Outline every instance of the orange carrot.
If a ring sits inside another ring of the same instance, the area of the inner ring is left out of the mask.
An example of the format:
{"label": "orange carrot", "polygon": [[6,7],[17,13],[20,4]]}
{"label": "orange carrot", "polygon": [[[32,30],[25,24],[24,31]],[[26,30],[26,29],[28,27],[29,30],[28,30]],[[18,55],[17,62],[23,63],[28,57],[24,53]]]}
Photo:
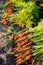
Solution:
{"label": "orange carrot", "polygon": [[23,60],[21,58],[17,60],[16,63],[21,62]]}
{"label": "orange carrot", "polygon": [[22,50],[25,51],[26,51],[30,49],[30,46],[29,48],[27,47]]}
{"label": "orange carrot", "polygon": [[26,40],[26,37],[25,36],[21,38],[15,41],[17,42]]}
{"label": "orange carrot", "polygon": [[31,55],[27,56],[25,58],[26,61],[31,59]]}
{"label": "orange carrot", "polygon": [[32,42],[28,42],[30,43],[25,43],[27,44],[23,45],[23,48],[28,47],[30,47],[28,46],[32,44]]}
{"label": "orange carrot", "polygon": [[36,63],[35,62],[35,59],[33,57],[32,59],[32,64]]}
{"label": "orange carrot", "polygon": [[30,51],[27,51],[23,54],[22,54],[16,58],[16,60],[22,58],[23,59],[24,57],[24,60],[26,56],[30,54]]}
{"label": "orange carrot", "polygon": [[26,56],[24,60],[22,58],[20,62],[20,60],[18,61],[19,60],[16,61],[17,65],[18,65],[26,61],[31,59],[31,55],[27,56]]}
{"label": "orange carrot", "polygon": [[25,36],[29,34],[29,33],[30,32],[26,31],[21,35],[24,36]]}
{"label": "orange carrot", "polygon": [[16,34],[16,36],[14,38],[15,41],[19,38]]}
{"label": "orange carrot", "polygon": [[30,45],[33,43],[31,42],[27,43]]}
{"label": "orange carrot", "polygon": [[24,41],[21,42],[21,41],[17,43],[17,46],[21,46],[28,43],[28,40],[24,40]]}

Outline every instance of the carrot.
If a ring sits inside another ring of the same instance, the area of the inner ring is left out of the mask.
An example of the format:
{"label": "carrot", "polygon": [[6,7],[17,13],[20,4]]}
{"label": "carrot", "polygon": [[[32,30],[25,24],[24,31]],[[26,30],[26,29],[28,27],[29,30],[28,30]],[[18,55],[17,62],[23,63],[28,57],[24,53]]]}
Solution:
{"label": "carrot", "polygon": [[14,38],[15,41],[19,38],[16,34],[16,36]]}
{"label": "carrot", "polygon": [[7,13],[9,13],[9,15],[13,12],[11,8],[8,8]]}
{"label": "carrot", "polygon": [[30,46],[29,48],[27,47],[22,50],[25,51],[26,51],[30,49]]}
{"label": "carrot", "polygon": [[[20,38],[21,37],[28,35],[30,33],[28,31],[25,31],[21,32]],[[20,34],[20,33],[19,32],[19,34]],[[19,36],[19,35],[18,34],[18,36]]]}
{"label": "carrot", "polygon": [[21,43],[19,42],[18,41],[17,46],[22,46],[27,43],[28,43],[28,40],[25,40],[23,41]]}
{"label": "carrot", "polygon": [[30,53],[30,51],[27,51],[23,54],[22,54],[16,58],[16,60],[22,58],[26,59],[25,58],[25,56],[29,55]]}
{"label": "carrot", "polygon": [[22,48],[18,48],[14,49],[14,55],[16,52],[20,53],[18,52],[22,52]]}
{"label": "carrot", "polygon": [[30,45],[33,43],[31,42],[27,43]]}
{"label": "carrot", "polygon": [[16,34],[16,36],[14,38],[14,40],[18,39],[21,35],[21,33],[20,33]]}
{"label": "carrot", "polygon": [[18,37],[21,37],[22,35],[21,31],[20,33],[17,34]]}
{"label": "carrot", "polygon": [[32,42],[28,42],[30,43],[25,43],[27,44],[23,45],[23,48],[28,47],[30,47],[28,46],[32,44]]}
{"label": "carrot", "polygon": [[20,61],[21,60],[17,61],[19,60],[16,61],[17,65],[18,65],[28,60],[30,60],[31,56],[30,54],[28,57],[27,55],[23,61],[23,59]]}
{"label": "carrot", "polygon": [[16,63],[21,62],[23,60],[21,58],[17,60]]}
{"label": "carrot", "polygon": [[15,36],[14,40],[17,40],[15,39],[20,38],[29,34],[29,32],[27,31],[22,32],[24,31],[20,32]]}
{"label": "carrot", "polygon": [[25,36],[21,38],[15,41],[17,42],[26,40],[26,37]]}
{"label": "carrot", "polygon": [[20,54],[15,54],[16,57],[20,56],[18,55]]}
{"label": "carrot", "polygon": [[[22,49],[24,50],[28,45],[28,49],[30,49],[29,43],[27,43],[27,44],[20,48],[21,47],[19,47],[15,49],[14,50],[15,53],[18,49],[18,52],[21,48]],[[22,50],[21,49],[21,51],[22,51]]]}
{"label": "carrot", "polygon": [[36,63],[35,62],[35,59],[33,57],[32,59],[32,64]]}
{"label": "carrot", "polygon": [[4,19],[2,19],[2,22],[4,25],[8,23],[8,21],[9,23],[8,18]]}
{"label": "carrot", "polygon": [[[20,32],[15,36],[15,41],[16,39],[16,38],[21,37],[23,36],[25,31],[23,32],[24,31]],[[23,34],[22,35],[22,33],[23,33]]]}
{"label": "carrot", "polygon": [[28,49],[31,49],[30,46],[27,45],[29,45],[29,42],[28,44],[23,46],[23,47],[20,48],[20,47],[14,49],[14,54],[18,49],[18,52],[21,52],[25,50],[27,46],[28,46]]}
{"label": "carrot", "polygon": [[21,35],[24,36],[25,36],[29,34],[29,33],[30,32],[26,31]]}
{"label": "carrot", "polygon": [[21,53],[25,51],[32,49],[30,47],[26,48],[28,47],[24,48],[21,48],[15,49],[13,53],[15,54],[17,51],[17,53]]}
{"label": "carrot", "polygon": [[21,47],[18,51],[19,53],[23,51],[23,49]]}
{"label": "carrot", "polygon": [[29,36],[32,36],[32,34],[29,34]]}
{"label": "carrot", "polygon": [[30,42],[26,43],[24,46],[23,44],[23,48],[26,47],[30,46],[32,43],[33,42]]}
{"label": "carrot", "polygon": [[23,60],[18,62],[17,61],[16,65],[21,65],[23,62]]}
{"label": "carrot", "polygon": [[31,59],[31,55],[27,56],[25,58],[26,61]]}

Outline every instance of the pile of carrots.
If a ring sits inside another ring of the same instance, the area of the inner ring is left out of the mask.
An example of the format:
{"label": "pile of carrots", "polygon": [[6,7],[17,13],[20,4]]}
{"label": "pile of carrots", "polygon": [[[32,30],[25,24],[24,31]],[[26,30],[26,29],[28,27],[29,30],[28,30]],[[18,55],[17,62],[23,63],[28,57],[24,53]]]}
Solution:
{"label": "pile of carrots", "polygon": [[31,36],[33,34],[30,34],[27,30],[23,30],[25,31],[22,31],[18,33],[14,36],[14,42],[16,43],[16,47],[14,48],[13,49],[13,53],[15,57],[16,55],[16,65],[20,65],[26,63],[24,64],[28,64],[28,61],[30,61],[30,64],[34,64],[35,60],[31,53],[32,49],[31,45],[34,44],[28,40],[27,37],[27,36]]}
{"label": "pile of carrots", "polygon": [[11,15],[14,11],[14,9],[13,4],[10,4],[6,6],[6,10],[7,8],[6,13],[6,14],[2,19],[2,24],[7,25],[9,25],[9,15]]}

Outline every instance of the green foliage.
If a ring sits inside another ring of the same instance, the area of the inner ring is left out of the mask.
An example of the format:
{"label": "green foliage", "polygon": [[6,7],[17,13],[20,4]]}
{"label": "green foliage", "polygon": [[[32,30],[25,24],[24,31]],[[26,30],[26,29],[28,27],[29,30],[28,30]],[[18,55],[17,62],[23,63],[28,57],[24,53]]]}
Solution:
{"label": "green foliage", "polygon": [[42,58],[43,54],[43,18],[40,23],[39,21],[38,27],[37,25],[36,27],[31,29],[30,31],[32,34],[33,35],[28,38],[33,42],[34,42],[33,47],[34,49],[32,53],[34,54],[32,55],[36,55],[38,61],[39,60]]}
{"label": "green foliage", "polygon": [[[11,22],[15,22],[20,25],[23,23],[24,24],[27,26],[31,26],[34,22],[35,20],[36,22],[39,18],[39,12],[38,7],[35,3],[35,2],[30,1],[26,3],[21,2],[23,3],[21,9],[22,10],[17,11],[17,12],[12,14],[10,17],[9,21]],[[24,5],[23,6],[23,4],[24,4]]]}

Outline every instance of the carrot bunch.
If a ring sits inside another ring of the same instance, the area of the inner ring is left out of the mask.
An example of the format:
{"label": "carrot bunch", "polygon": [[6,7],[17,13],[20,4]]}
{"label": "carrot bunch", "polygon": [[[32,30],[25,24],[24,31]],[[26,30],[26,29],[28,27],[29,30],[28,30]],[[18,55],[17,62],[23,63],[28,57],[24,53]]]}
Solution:
{"label": "carrot bunch", "polygon": [[14,7],[12,3],[10,3],[10,4],[6,6],[6,10],[7,8],[6,13],[6,14],[2,19],[2,24],[7,25],[9,25],[9,15],[11,15],[14,11]]}
{"label": "carrot bunch", "polygon": [[17,47],[13,48],[13,53],[15,57],[16,55],[16,63],[17,65],[21,64],[19,65],[26,63],[28,63],[30,60],[30,63],[34,64],[35,60],[31,53],[32,49],[31,45],[34,44],[28,40],[27,37],[27,36],[31,36],[33,34],[31,34],[26,30],[20,32],[14,36],[14,40],[16,44],[16,46]]}

